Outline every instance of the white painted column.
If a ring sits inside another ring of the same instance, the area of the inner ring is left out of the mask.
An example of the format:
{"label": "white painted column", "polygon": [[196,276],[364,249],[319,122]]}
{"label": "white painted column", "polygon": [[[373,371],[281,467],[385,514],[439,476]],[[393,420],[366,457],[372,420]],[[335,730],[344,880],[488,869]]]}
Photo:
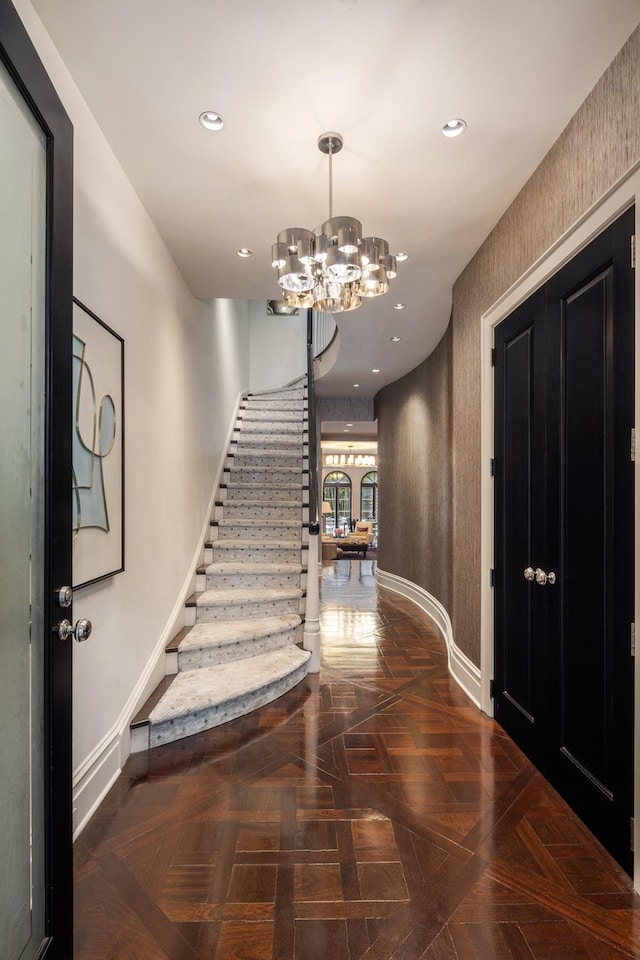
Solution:
{"label": "white painted column", "polygon": [[320,535],[310,531],[308,549],[308,564],[306,609],[304,631],[304,649],[311,652],[308,673],[318,673],[320,669],[320,634],[319,611],[320,606],[319,587]]}

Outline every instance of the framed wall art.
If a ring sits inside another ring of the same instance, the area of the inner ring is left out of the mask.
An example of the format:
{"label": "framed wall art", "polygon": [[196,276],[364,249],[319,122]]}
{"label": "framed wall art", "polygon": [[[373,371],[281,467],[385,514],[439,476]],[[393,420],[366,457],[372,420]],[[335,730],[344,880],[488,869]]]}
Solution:
{"label": "framed wall art", "polygon": [[75,590],[124,571],[124,340],[85,305],[74,297],[73,307],[73,578]]}

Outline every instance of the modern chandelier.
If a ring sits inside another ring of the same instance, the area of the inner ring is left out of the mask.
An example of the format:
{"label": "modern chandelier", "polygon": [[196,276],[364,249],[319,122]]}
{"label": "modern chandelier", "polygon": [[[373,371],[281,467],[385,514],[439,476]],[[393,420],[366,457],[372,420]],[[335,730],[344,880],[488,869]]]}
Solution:
{"label": "modern chandelier", "polygon": [[272,247],[272,266],[277,270],[278,282],[284,293],[284,303],[289,306],[334,313],[354,310],[360,307],[363,298],[374,298],[389,291],[389,281],[397,276],[396,258],[390,254],[387,241],[378,237],[362,237],[362,223],[353,217],[333,217],[332,157],[343,148],[343,139],[340,134],[329,132],[318,137],[318,149],[329,157],[329,219],[314,230],[292,227],[281,231]]}

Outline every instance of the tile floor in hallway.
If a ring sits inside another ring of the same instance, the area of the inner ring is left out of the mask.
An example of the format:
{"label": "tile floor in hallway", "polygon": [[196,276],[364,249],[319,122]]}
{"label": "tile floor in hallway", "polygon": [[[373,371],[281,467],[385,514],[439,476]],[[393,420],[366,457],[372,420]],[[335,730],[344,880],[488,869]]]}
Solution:
{"label": "tile floor in hallway", "polygon": [[597,960],[640,956],[640,903],[628,879],[498,726],[475,708],[449,676],[444,642],[430,620],[413,604],[374,585],[375,561],[342,560],[322,567],[323,666],[319,677],[311,677],[272,705],[215,730],[129,758],[120,778],[76,844],[76,960],[419,960]]}

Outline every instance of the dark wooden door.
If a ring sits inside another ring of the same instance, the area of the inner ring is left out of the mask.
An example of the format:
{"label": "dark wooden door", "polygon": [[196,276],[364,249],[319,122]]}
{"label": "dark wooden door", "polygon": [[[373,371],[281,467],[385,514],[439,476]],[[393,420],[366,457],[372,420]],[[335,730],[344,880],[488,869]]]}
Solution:
{"label": "dark wooden door", "polygon": [[71,426],[72,194],[72,126],[10,0],[0,0],[0,322],[3,328],[0,367],[0,637],[3,668],[0,679],[0,955],[7,960],[68,960],[72,957],[71,640],[62,641],[55,631],[58,622],[72,611],[61,606],[61,588],[71,584]]}
{"label": "dark wooden door", "polygon": [[634,552],[634,469],[631,457],[634,393],[634,285],[629,242],[634,232],[634,210],[628,210],[496,329],[495,418],[495,710],[497,718],[628,872],[632,865],[630,834],[633,805],[633,670],[632,647]]}

